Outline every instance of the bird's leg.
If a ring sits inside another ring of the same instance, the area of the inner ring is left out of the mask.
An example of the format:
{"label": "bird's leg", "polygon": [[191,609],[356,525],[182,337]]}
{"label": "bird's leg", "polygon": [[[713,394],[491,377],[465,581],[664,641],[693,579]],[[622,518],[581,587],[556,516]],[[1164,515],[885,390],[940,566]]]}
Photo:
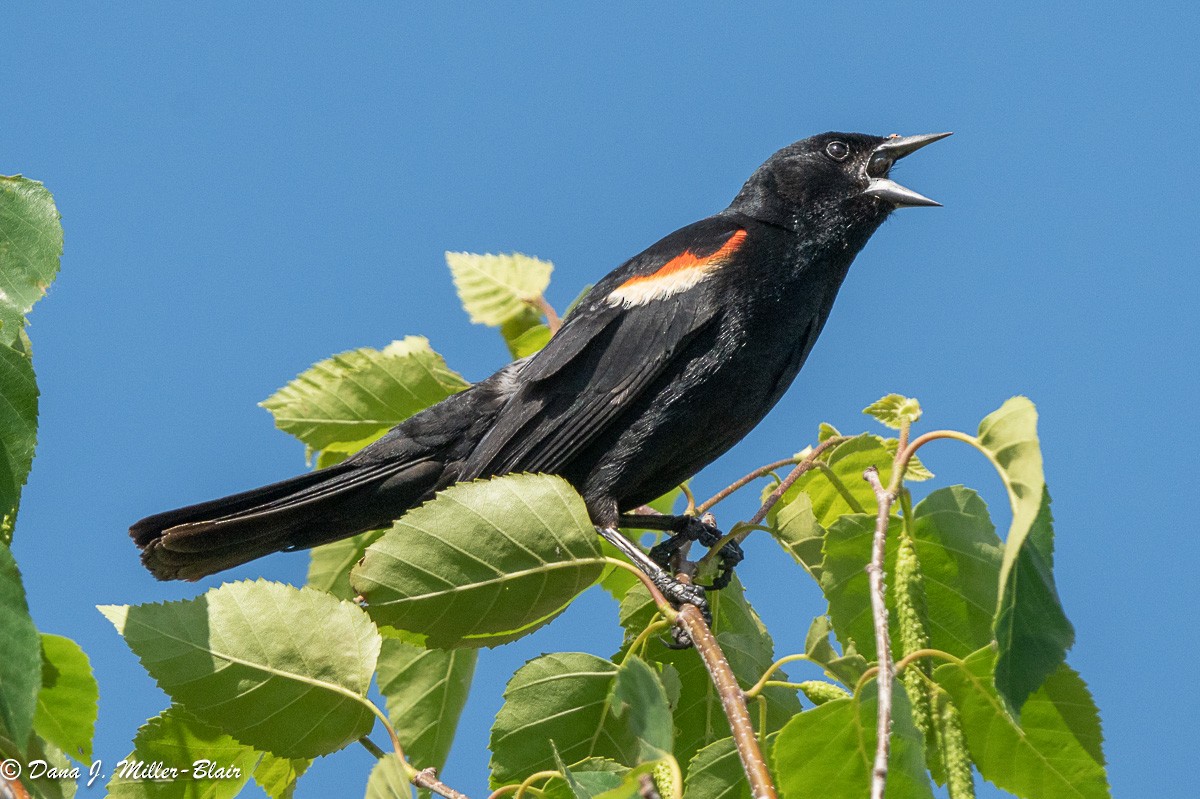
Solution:
{"label": "bird's leg", "polygon": [[649,577],[651,581],[673,605],[690,604],[695,605],[702,613],[708,622],[712,621],[711,613],[702,587],[681,582],[666,571],[657,563],[649,558],[638,546],[623,535],[616,528],[596,526],[597,533],[623,553],[632,563]]}
{"label": "bird's leg", "polygon": [[[707,547],[714,547],[723,537],[723,533],[716,527],[714,517],[709,513],[700,518],[687,515],[625,515],[620,518],[620,527],[660,530],[674,534],[650,550],[649,557],[661,567],[668,568],[672,557],[687,542],[696,541]],[[708,590],[719,590],[727,586],[732,578],[734,568],[744,559],[744,554],[737,541],[729,541],[719,552],[720,569]]]}

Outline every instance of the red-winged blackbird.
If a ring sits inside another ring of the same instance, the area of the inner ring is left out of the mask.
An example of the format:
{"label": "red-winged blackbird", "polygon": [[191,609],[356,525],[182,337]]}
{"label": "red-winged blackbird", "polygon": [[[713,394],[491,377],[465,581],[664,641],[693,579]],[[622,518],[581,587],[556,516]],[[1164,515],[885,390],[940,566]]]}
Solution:
{"label": "red-winged blackbird", "polygon": [[[611,272],[591,289],[542,351],[419,413],[343,463],[247,492],[151,516],[130,528],[145,565],[157,578],[194,580],[276,551],[306,548],[385,526],[453,482],[516,472],[561,474],[582,494],[596,528],[649,571],[655,568],[615,530],[627,513],[669,491],[730,448],[763,418],[794,379],[819,335],[853,258],[894,208],[939,205],[887,178],[894,161],[950,134],[886,137],[826,132],[781,149],[751,176],[726,210],[674,232]],[[669,530],[713,544],[716,531],[687,517],[636,518],[636,526]]]}

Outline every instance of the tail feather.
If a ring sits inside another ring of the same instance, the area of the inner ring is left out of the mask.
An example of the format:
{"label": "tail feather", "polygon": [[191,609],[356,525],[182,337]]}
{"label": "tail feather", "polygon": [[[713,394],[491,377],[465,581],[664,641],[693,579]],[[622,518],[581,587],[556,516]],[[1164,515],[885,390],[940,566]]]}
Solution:
{"label": "tail feather", "polygon": [[142,551],[142,562],[158,579],[194,580],[278,551],[311,547],[389,525],[400,512],[418,503],[436,488],[443,471],[442,465],[428,458],[411,461],[365,463],[347,462],[246,492],[146,517],[132,526],[129,532]]}

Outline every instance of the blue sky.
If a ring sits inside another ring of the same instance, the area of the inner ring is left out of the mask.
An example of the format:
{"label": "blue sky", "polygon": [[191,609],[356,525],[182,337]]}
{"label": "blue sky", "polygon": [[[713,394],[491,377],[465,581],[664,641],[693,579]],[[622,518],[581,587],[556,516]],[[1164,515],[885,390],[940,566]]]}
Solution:
{"label": "blue sky", "polygon": [[[442,258],[443,250],[522,251],[555,261],[551,300],[562,307],[586,284],[673,229],[725,207],[750,172],[779,146],[826,129],[912,134],[953,129],[957,135],[902,163],[899,178],[947,207],[898,212],[859,256],[808,366],[772,416],[697,481],[702,492],[809,443],[819,421],[866,430],[859,409],[891,390],[920,397],[930,426],[967,429],[1016,392],[1037,402],[1056,520],[1058,585],[1079,637],[1069,659],[1090,684],[1101,709],[1115,795],[1168,796],[1190,779],[1200,703],[1187,678],[1200,654],[1194,629],[1196,537],[1197,252],[1194,180],[1198,17],[1191,4],[1091,4],[773,4],[679,7],[421,6],[307,4],[304,8],[142,4],[0,8],[0,79],[7,113],[0,129],[0,172],[42,179],[57,197],[67,237],[61,277],[31,318],[42,399],[40,445],[14,544],[39,628],[76,637],[91,655],[103,692],[96,751],[110,761],[125,755],[137,726],[166,702],[94,605],[192,597],[205,586],[155,583],[140,567],[125,528],[144,514],[275,480],[303,469],[303,453],[256,404],[316,359],[420,332],[467,378],[485,377],[506,359],[499,339],[461,314]],[[505,680],[521,662],[544,651],[580,649],[606,655],[616,648],[615,606],[590,594],[546,631],[485,655],[446,778],[478,795],[486,774],[485,739]],[[801,647],[804,620],[821,611],[817,594],[767,541],[752,541],[742,578],[785,652]],[[1001,529],[1008,523],[991,468],[946,442],[921,454],[943,484],[962,482],[984,489]],[[356,795],[371,759],[353,749],[317,763],[298,795]],[[277,555],[230,574],[301,582],[306,558]],[[723,512],[727,523],[750,513],[747,501]]]}

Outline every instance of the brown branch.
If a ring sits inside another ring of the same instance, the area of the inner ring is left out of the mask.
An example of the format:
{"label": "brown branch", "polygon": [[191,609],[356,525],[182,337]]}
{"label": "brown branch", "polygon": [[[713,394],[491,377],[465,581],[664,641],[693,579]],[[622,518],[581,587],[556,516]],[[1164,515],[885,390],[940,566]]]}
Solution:
{"label": "brown branch", "polygon": [[696,651],[701,657],[721,700],[743,768],[747,776],[753,799],[776,799],[777,794],[755,733],[742,691],[724,654],[699,609],[692,605],[684,605],[679,612],[679,622],[694,643]]}
{"label": "brown branch", "polygon": [[435,769],[431,767],[414,773],[410,779],[413,786],[426,789],[447,799],[469,799],[466,795],[446,785],[437,778]]}
{"label": "brown branch", "polygon": [[895,671],[891,656],[884,582],[884,566],[887,534],[891,507],[896,498],[896,492],[883,487],[876,468],[872,466],[864,471],[864,478],[873,488],[878,505],[871,560],[866,568],[869,576],[873,620],[879,670],[877,680],[878,690],[877,739],[871,786],[871,799],[883,799],[887,779],[892,711],[892,687]]}

